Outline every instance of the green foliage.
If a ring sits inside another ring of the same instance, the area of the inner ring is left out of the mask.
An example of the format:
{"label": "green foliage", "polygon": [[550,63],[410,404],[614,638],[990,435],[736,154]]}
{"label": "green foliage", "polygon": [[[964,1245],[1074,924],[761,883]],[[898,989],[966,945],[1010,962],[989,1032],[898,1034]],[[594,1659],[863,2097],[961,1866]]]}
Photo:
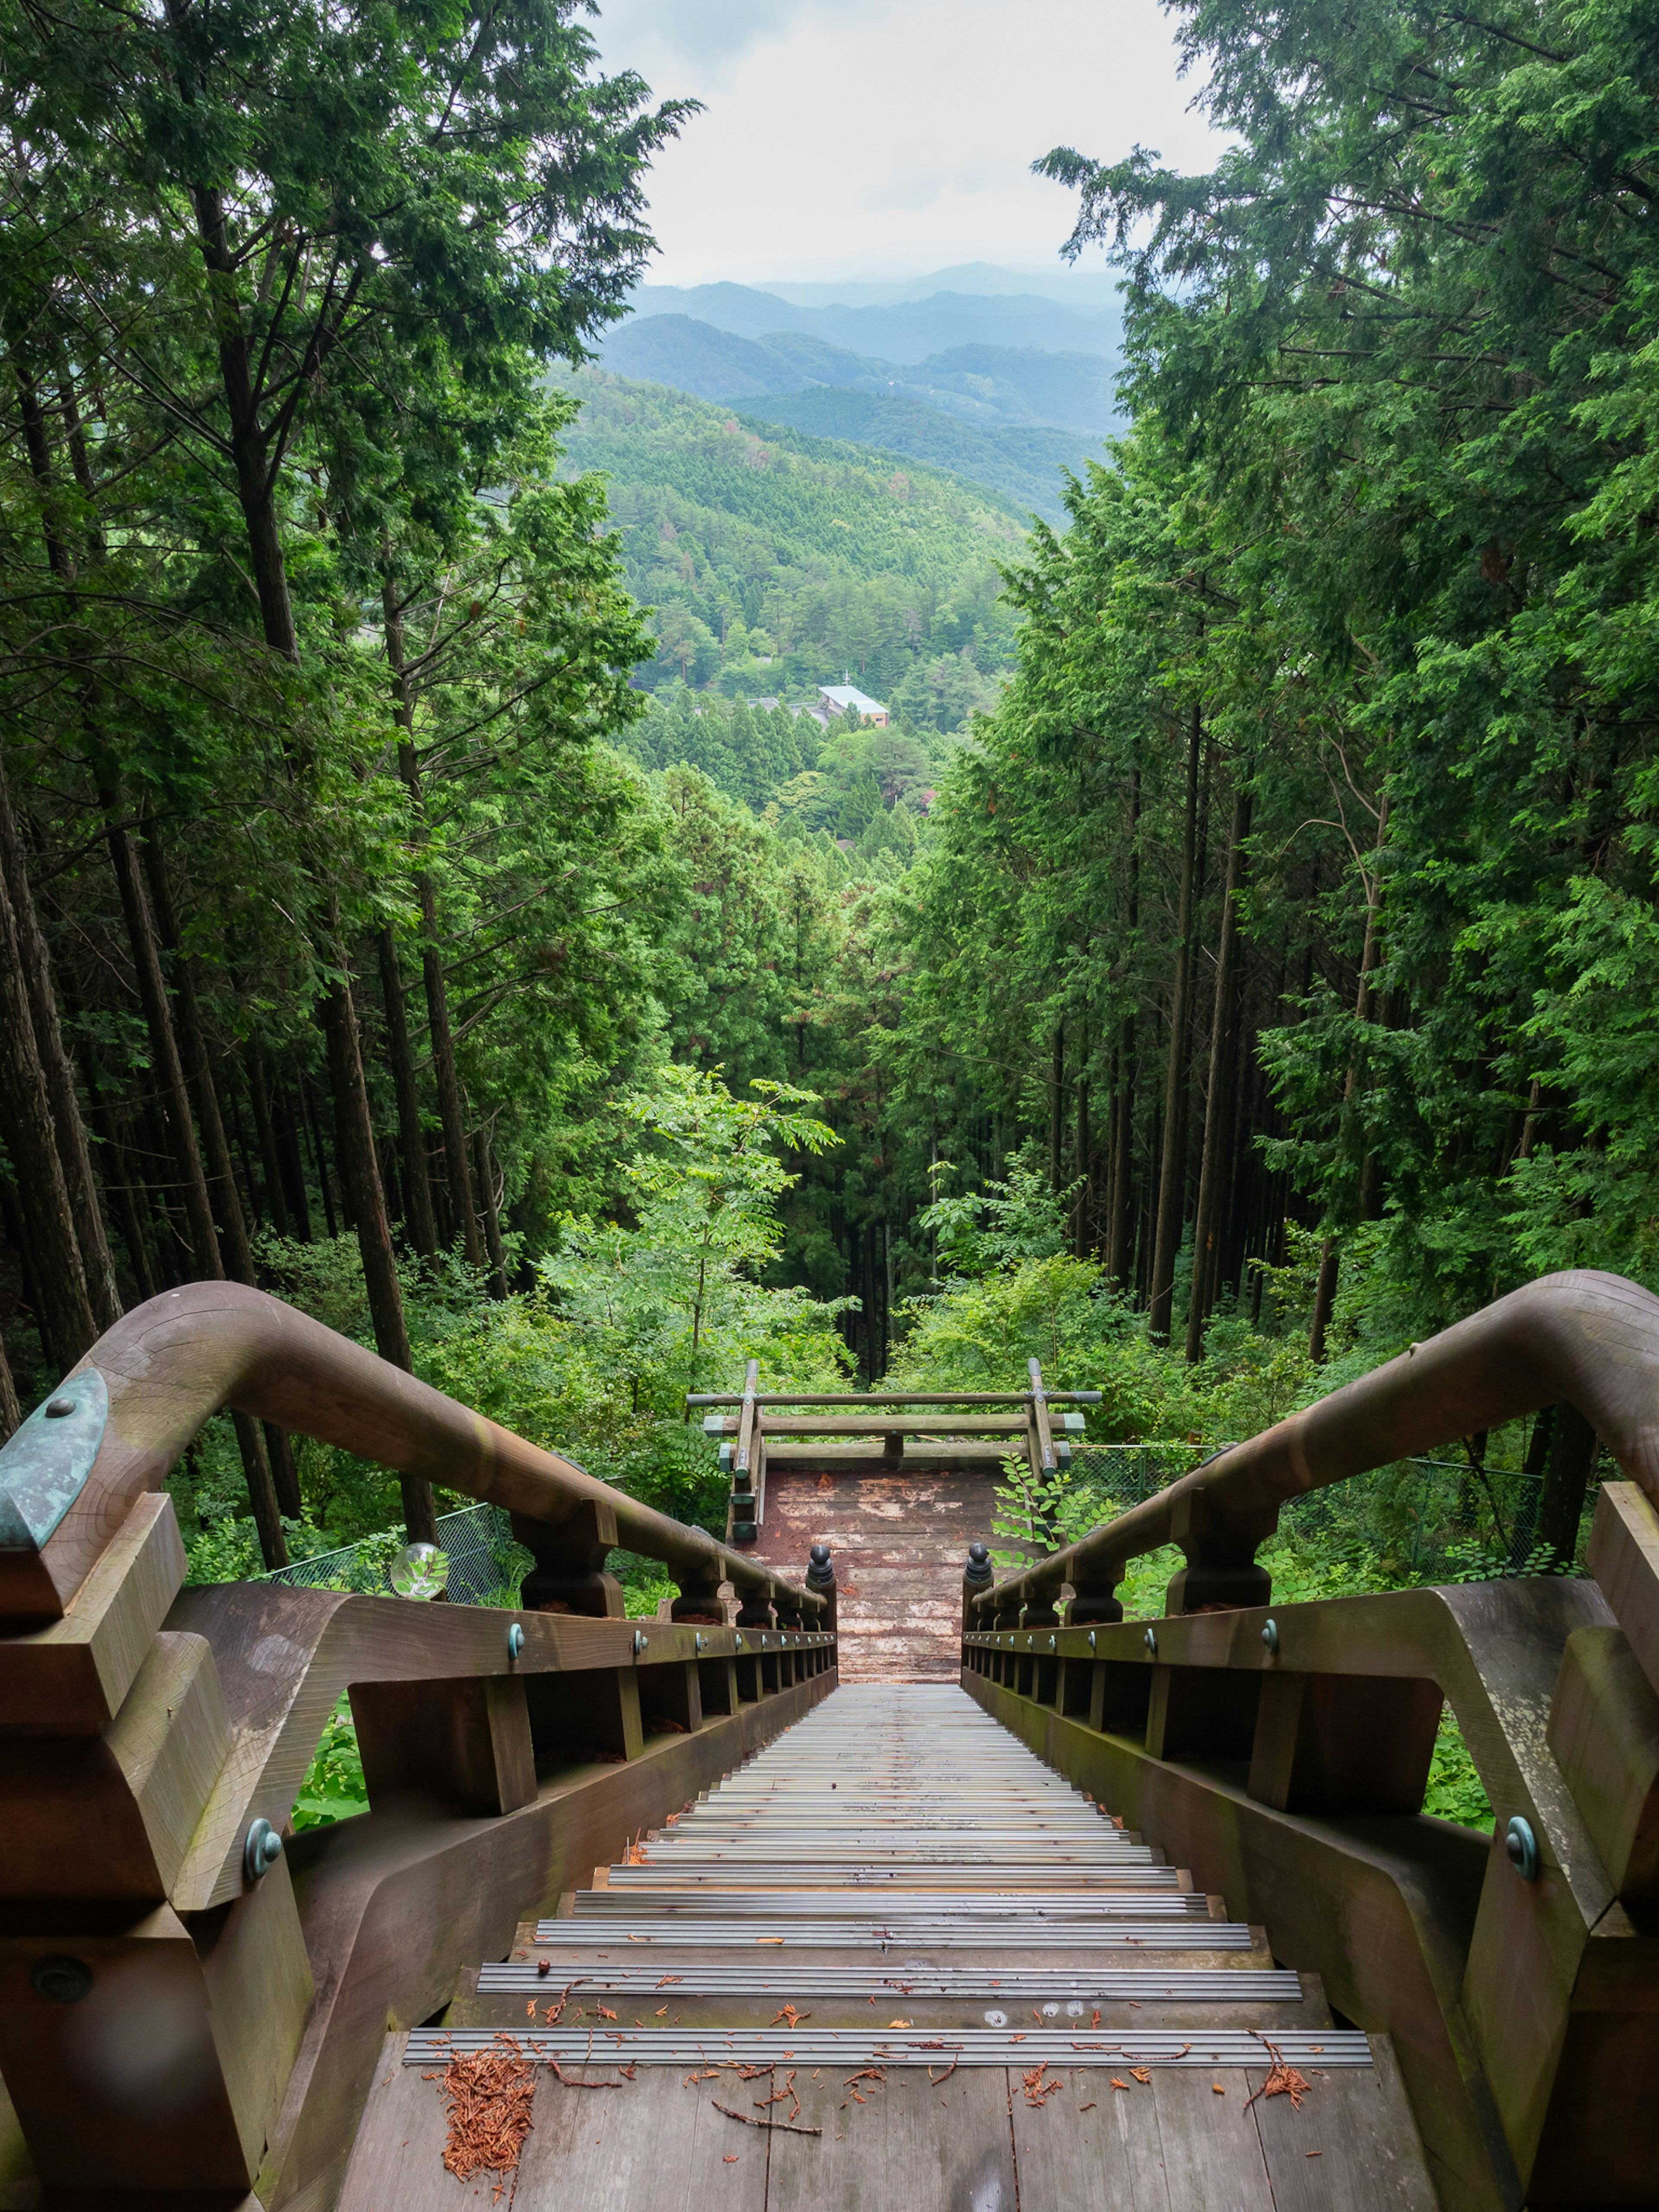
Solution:
{"label": "green foliage", "polygon": [[342,1695],[325,1726],[316,1753],[295,1803],[293,1826],[297,1832],[325,1826],[368,1810],[368,1792],[348,1695]]}
{"label": "green foliage", "polygon": [[[1013,631],[1010,611],[999,605],[994,561],[1016,550],[1023,526],[1016,510],[994,494],[920,466],[895,476],[890,458],[744,419],[679,393],[585,368],[566,380],[583,410],[565,440],[573,466],[605,472],[629,589],[655,612],[659,657],[643,680],[708,683],[727,665],[746,691],[776,693],[842,680],[848,668],[862,688],[883,697],[914,672],[966,651],[982,677],[1006,665]],[[929,728],[959,727],[967,690],[977,705],[986,694],[957,678],[954,692],[942,687]],[[750,649],[762,632],[772,650],[763,668]]]}
{"label": "green foliage", "polygon": [[1451,1710],[1448,1705],[1442,1712],[1423,1808],[1424,1814],[1490,1832],[1493,1824],[1493,1809]]}

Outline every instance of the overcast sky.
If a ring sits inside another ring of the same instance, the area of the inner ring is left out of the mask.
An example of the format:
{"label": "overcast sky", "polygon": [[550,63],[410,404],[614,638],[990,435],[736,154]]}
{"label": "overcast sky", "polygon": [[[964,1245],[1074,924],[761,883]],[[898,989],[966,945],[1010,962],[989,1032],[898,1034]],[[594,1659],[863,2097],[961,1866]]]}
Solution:
{"label": "overcast sky", "polygon": [[1071,225],[1073,196],[1028,173],[1031,160],[1066,143],[1101,159],[1120,158],[1138,141],[1186,169],[1208,165],[1214,144],[1200,117],[1188,112],[1194,85],[1177,79],[1170,22],[1154,0],[607,0],[595,30],[608,66],[636,68],[659,96],[696,95],[708,104],[652,173],[653,225],[664,251],[651,276],[667,283],[920,274],[957,262],[1053,263]]}

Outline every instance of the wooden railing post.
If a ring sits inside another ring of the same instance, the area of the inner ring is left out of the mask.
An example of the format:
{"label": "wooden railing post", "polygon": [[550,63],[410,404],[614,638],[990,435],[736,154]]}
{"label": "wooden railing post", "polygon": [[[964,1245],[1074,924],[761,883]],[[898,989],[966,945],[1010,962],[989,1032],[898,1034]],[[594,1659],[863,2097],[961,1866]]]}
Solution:
{"label": "wooden railing post", "polygon": [[581,1502],[569,1518],[552,1526],[518,1512],[512,1516],[512,1534],[535,1555],[536,1565],[523,1579],[520,1601],[526,1609],[615,1618],[626,1617],[625,1596],[619,1581],[605,1571],[610,1552],[619,1544],[615,1508],[602,1500]]}
{"label": "wooden railing post", "polygon": [[817,1625],[833,1634],[837,1629],[838,1588],[830,1547],[820,1541],[811,1547],[805,1586],[824,1601],[824,1610]]}
{"label": "wooden railing post", "polygon": [[981,1592],[990,1588],[994,1579],[994,1571],[986,1544],[976,1539],[969,1546],[963,1580],[962,1605],[963,1633],[969,1633],[974,1626],[974,1602]]}

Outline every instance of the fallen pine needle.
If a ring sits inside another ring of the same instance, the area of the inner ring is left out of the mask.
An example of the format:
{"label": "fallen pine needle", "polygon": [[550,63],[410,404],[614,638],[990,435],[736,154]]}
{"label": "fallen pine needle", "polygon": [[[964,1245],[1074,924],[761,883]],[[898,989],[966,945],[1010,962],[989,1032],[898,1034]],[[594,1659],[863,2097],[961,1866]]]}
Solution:
{"label": "fallen pine needle", "polygon": [[1278,2046],[1255,2031],[1252,2031],[1262,2042],[1271,2058],[1271,2067],[1261,2087],[1247,2100],[1246,2109],[1259,2098],[1269,2098],[1282,2094],[1289,2096],[1293,2110],[1299,2110],[1302,2099],[1310,2087],[1310,2081],[1298,2070],[1286,2064]]}
{"label": "fallen pine needle", "polygon": [[1088,2103],[1081,2106],[1078,2108],[1080,2112],[1097,2108],[1095,2100],[1091,2100]]}
{"label": "fallen pine needle", "polygon": [[757,2118],[722,2104],[711,2097],[710,2102],[714,2108],[728,2117],[750,2126],[767,2130],[792,2132],[811,2136],[822,2136],[821,2127],[798,2125],[789,2122]]}
{"label": "fallen pine needle", "polygon": [[1322,2156],[1322,2150],[1313,2150],[1304,2154],[1305,2157],[1310,2159]]}
{"label": "fallen pine needle", "polygon": [[960,2059],[953,2058],[950,2065],[943,2075],[935,2076],[931,2063],[928,2068],[929,2080],[934,2086],[942,2086],[957,2069]]}
{"label": "fallen pine needle", "polygon": [[503,2177],[517,2167],[523,2142],[532,2124],[534,2069],[514,2037],[501,2033],[496,2039],[506,2048],[453,2055],[440,2077],[441,2092],[448,2100],[448,2131],[442,2164],[459,2179],[466,2180],[486,2170]]}

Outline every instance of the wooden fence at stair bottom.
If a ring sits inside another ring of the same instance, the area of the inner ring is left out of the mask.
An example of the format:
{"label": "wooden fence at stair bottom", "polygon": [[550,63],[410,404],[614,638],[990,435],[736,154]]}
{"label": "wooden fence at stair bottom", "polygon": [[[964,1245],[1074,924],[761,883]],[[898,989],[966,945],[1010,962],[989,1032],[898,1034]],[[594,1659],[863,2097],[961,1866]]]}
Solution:
{"label": "wooden fence at stair bottom", "polygon": [[[758,1362],[749,1360],[742,1393],[687,1395],[686,1411],[705,1408],[704,1434],[720,1438],[720,1466],[732,1475],[726,1542],[736,1546],[753,1543],[764,1522],[767,1469],[873,1476],[981,1471],[989,1477],[1008,1459],[1023,1461],[1035,1484],[1070,1464],[1073,1437],[1085,1428],[1081,1407],[1099,1403],[1099,1391],[1048,1392],[1037,1358],[1028,1359],[1029,1387],[1024,1392],[819,1394],[762,1393],[757,1388]],[[1050,1408],[1066,1407],[1056,1421]]]}
{"label": "wooden fence at stair bottom", "polygon": [[[823,1698],[836,1680],[834,1575],[820,1562],[802,1589],[539,1450],[260,1293],[217,1283],[168,1294],[125,1316],[0,1451],[0,2191],[26,2155],[54,2205],[304,2204],[331,2203],[387,2027],[414,2026],[447,2000],[466,1966],[506,1951],[521,1915],[544,1911]],[[225,1404],[504,1507],[536,1560],[518,1613],[253,1583],[185,1589],[185,1553],[163,1478],[204,1419]],[[337,1698],[349,1689],[368,1788],[369,1814],[296,1837],[288,1833],[295,1800]],[[605,1556],[618,1543],[666,1563],[679,1589],[667,1620],[629,1623]]]}
{"label": "wooden fence at stair bottom", "polygon": [[[1322,1975],[1332,2002],[1359,2026],[1391,2034],[1446,2212],[1659,2203],[1659,1298],[1620,1278],[1580,1272],[1543,1278],[1210,1463],[1069,1548],[994,1586],[988,1561],[971,1559],[963,1588],[963,1682],[987,1710],[1249,1920],[1263,1922],[1276,1960]],[[1584,1578],[1551,1576],[1275,1606],[1261,1547],[1286,1499],[1555,1403],[1578,1408],[1627,1478],[1601,1486]],[[1421,1816],[1443,1702],[1455,1714],[1494,1811],[1490,1834]],[[1128,1560],[1172,1542],[1184,1555],[1159,1620],[1127,1623],[1115,1593]]]}

